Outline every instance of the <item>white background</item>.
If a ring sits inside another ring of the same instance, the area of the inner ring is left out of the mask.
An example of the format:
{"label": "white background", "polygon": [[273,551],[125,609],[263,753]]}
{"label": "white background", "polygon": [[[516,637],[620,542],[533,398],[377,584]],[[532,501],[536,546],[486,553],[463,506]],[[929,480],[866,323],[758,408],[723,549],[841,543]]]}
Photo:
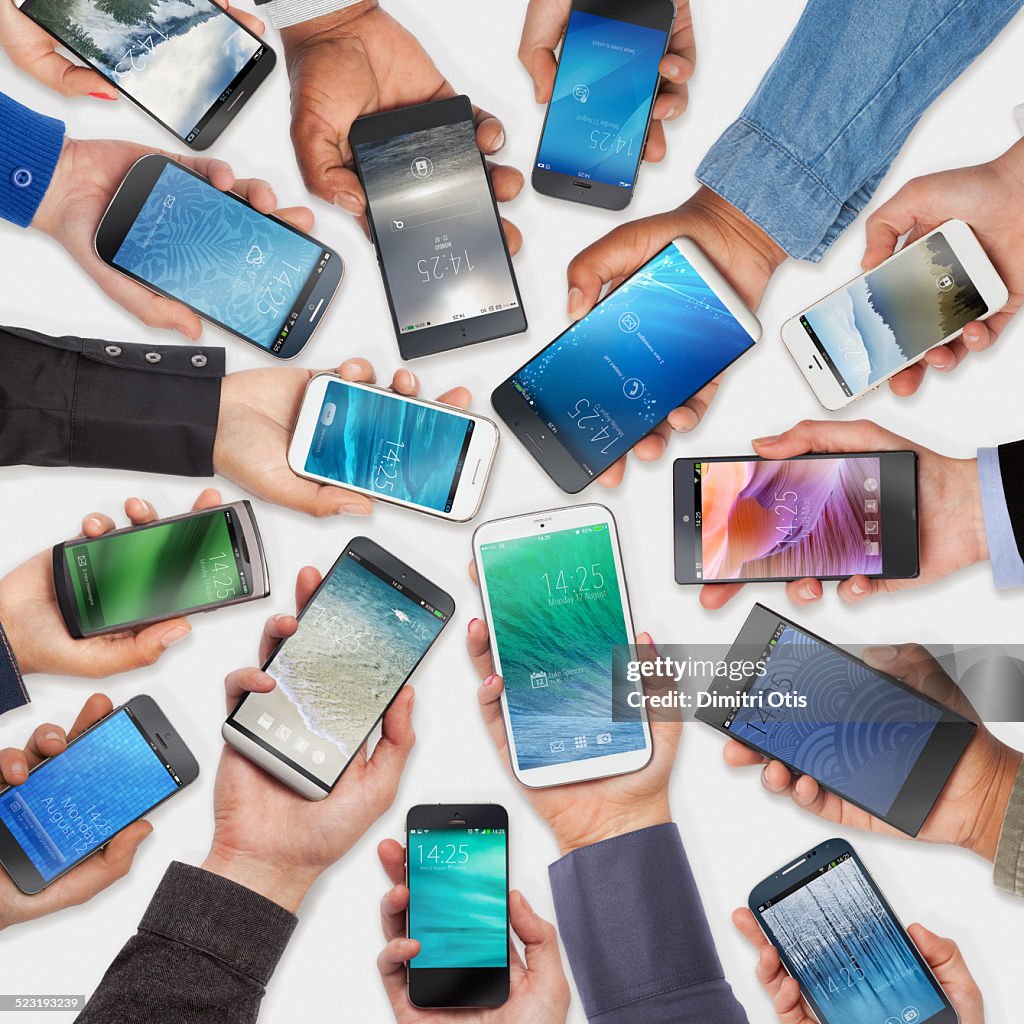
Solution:
{"label": "white background", "polygon": [[[476,715],[476,680],[462,646],[466,625],[480,607],[466,573],[472,526],[445,523],[381,505],[370,520],[316,521],[261,503],[257,510],[276,588],[270,600],[196,618],[194,634],[152,669],[101,684],[116,704],[142,691],[156,696],[197,754],[204,774],[192,788],[152,816],[157,832],[142,848],[131,876],[87,905],[21,927],[5,937],[5,991],[88,993],[132,932],[169,860],[202,861],[212,832],[211,796],[223,715],[222,677],[234,667],[253,663],[261,624],[272,611],[290,610],[294,573],[307,562],[326,570],[351,536],[364,531],[452,592],[460,606],[455,619],[415,676],[417,743],[394,807],[310,895],[265,1002],[264,1020],[391,1019],[373,964],[380,945],[377,903],[387,885],[374,851],[379,838],[401,835],[406,808],[417,802],[500,801],[511,813],[511,880],[546,918],[553,917],[546,867],[558,854],[550,834],[504,771]],[[620,216],[546,199],[527,190],[509,210],[527,239],[515,265],[531,327],[529,335],[430,358],[415,365],[428,398],[459,382],[473,389],[476,410],[487,414],[489,390],[565,327],[563,270],[574,253],[624,219],[667,210],[691,193],[698,160],[742,107],[799,16],[800,2],[695,4],[700,62],[687,115],[669,129],[669,159],[642,172],[632,209]],[[857,273],[863,242],[863,221],[850,229],[821,266],[789,264],[774,278],[761,312],[764,340],[732,369],[706,420],[692,437],[674,437],[668,456],[655,465],[631,463],[624,486],[611,494],[595,486],[581,498],[606,502],[618,516],[635,621],[661,642],[729,641],[756,598],[790,612],[781,586],[752,586],[718,614],[701,611],[695,589],[677,588],[672,575],[671,460],[676,457],[744,453],[750,440],[822,412],[778,339],[781,321]],[[717,734],[699,725],[687,727],[672,785],[672,800],[728,978],[755,1022],[775,1019],[753,976],[754,955],[730,925],[729,914],[764,875],[835,831],[762,790],[756,773],[726,770]],[[904,921],[918,920],[958,940],[985,994],[991,1022],[1017,1018],[1022,903],[993,889],[990,867],[969,853],[849,833]],[[506,161],[529,169],[543,116],[516,55],[524,4],[436,0],[428,4],[393,3],[455,84],[506,121]],[[949,378],[931,372],[919,396],[907,401],[878,391],[849,410],[950,454],[969,456],[979,447],[1021,437],[1022,323],[1016,323],[992,353],[974,357]],[[938,586],[850,608],[838,601],[830,584],[819,607],[792,612],[795,618],[837,642],[1007,642],[1019,640],[1020,596],[993,591],[988,566],[977,566]],[[1018,83],[1024,24],[1020,17],[928,112],[880,190],[882,199],[915,174],[989,159],[1018,138],[1011,107],[1024,100]],[[142,494],[167,515],[185,510],[204,482],[100,471],[19,469],[5,471],[0,484],[0,571],[76,532],[82,516],[95,509],[119,516],[123,498]],[[112,305],[61,249],[42,236],[6,227],[0,252],[1,321],[47,331],[168,344],[177,336],[148,330]],[[336,303],[300,364],[327,369],[354,355],[368,356],[386,381],[397,365],[397,350],[371,249],[347,216],[314,200],[317,234],[343,254],[349,269]],[[306,201],[288,139],[288,84],[283,64],[213,150],[241,174],[267,177],[284,205]],[[64,118],[72,136],[130,138],[173,149],[175,141],[124,101],[62,100],[19,74],[0,62],[0,88],[40,110]],[[480,521],[567,502],[512,438],[505,439]],[[93,682],[30,677],[33,704],[0,722],[0,743],[20,742],[43,720],[70,724]],[[208,327],[202,341],[228,347],[229,370],[269,365],[261,353]],[[1022,747],[1024,725],[999,725],[998,734]],[[585,1020],[576,998],[569,1019]],[[225,501],[243,496],[227,485]]]}

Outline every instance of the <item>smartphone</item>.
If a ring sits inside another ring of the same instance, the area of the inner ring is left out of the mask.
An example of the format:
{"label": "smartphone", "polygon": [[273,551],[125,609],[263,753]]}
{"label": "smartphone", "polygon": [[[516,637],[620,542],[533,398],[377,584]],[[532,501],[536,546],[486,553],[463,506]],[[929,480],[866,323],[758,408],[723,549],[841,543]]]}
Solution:
{"label": "smartphone", "polygon": [[499,442],[498,428],[492,421],[443,404],[407,397],[375,386],[347,381],[332,373],[314,375],[306,390],[289,448],[288,461],[295,474],[324,483],[337,485],[390,503],[454,521],[467,521],[478,513]]}
{"label": "smartphone", "polygon": [[494,410],[562,491],[578,493],[645,436],[674,409],[685,402],[753,346],[761,333],[758,321],[698,247],[682,237],[668,245],[605,298],[584,318],[570,327],[499,386],[491,395]]}
{"label": "smartphone", "polygon": [[457,97],[360,118],[351,126],[350,139],[355,165],[367,197],[367,218],[402,358],[409,359],[524,332],[528,325],[483,156],[477,148],[472,106],[467,96]]}
{"label": "smartphone", "polygon": [[331,791],[452,616],[456,605],[447,593],[368,538],[358,536],[350,542],[299,615],[299,630],[279,644],[262,668],[278,682],[274,691],[244,694],[222,727],[224,741],[307,799],[322,800]]}
{"label": "smartphone", "polygon": [[186,305],[201,317],[278,358],[291,359],[302,350],[321,321],[342,279],[343,263],[337,253],[279,219],[258,212],[237,195],[216,189],[204,177],[162,154],[144,156],[132,166],[101,220],[95,239],[96,252],[105,263],[153,291]]}
{"label": "smartphone", "polygon": [[411,1004],[421,1008],[476,1008],[500,1006],[507,1001],[510,992],[508,910],[508,818],[506,810],[498,804],[436,805],[413,806],[407,814],[406,860],[409,894],[408,935],[421,943],[421,951],[408,965],[408,993]]}
{"label": "smartphone", "polygon": [[106,844],[120,832],[198,778],[199,767],[195,758],[152,697],[141,695],[129,700],[68,744],[66,751],[33,767],[25,783],[0,790],[0,863],[23,894],[37,894]]}
{"label": "smartphone", "polygon": [[843,839],[831,839],[800,856],[755,886],[749,897],[749,908],[769,941],[777,948],[786,971],[800,983],[801,992],[821,1024],[956,1024],[960,1018],[882,892],[851,845]]}
{"label": "smartphone", "polygon": [[917,457],[913,451],[867,453],[811,454],[783,460],[763,460],[753,456],[678,459],[674,464],[675,579],[681,584],[789,581],[806,577],[841,579],[857,574],[886,579],[914,578],[919,572],[917,516]]}
{"label": "smartphone", "polygon": [[897,252],[879,266],[783,324],[782,339],[819,401],[828,410],[839,410],[877,387],[904,368],[919,360],[928,350],[954,339],[970,321],[987,319],[1008,304],[1009,291],[968,225],[953,219]]}
{"label": "smartphone", "polygon": [[613,648],[634,643],[635,638],[615,520],[605,506],[590,504],[497,520],[481,525],[474,534],[474,553],[495,668],[505,681],[502,708],[513,773],[522,784],[534,788],[607,777],[639,770],[649,762],[653,751],[650,730],[644,710],[628,708],[628,691],[613,703]]}
{"label": "smartphone", "polygon": [[65,0],[13,0],[17,7],[177,138],[196,151],[209,147],[238,113],[274,67],[276,53],[213,0]]}
{"label": "smartphone", "polygon": [[793,773],[809,775],[825,788],[912,837],[917,835],[976,730],[974,723],[898,680],[882,673],[761,604],[755,604],[725,660],[733,671],[715,678],[707,706],[695,712],[697,718],[766,757],[783,762]]}
{"label": "smartphone", "polygon": [[56,600],[69,633],[76,638],[119,632],[180,616],[264,598],[270,594],[269,576],[257,524],[249,501],[242,501],[110,532],[95,539],[81,537],[58,544],[52,549],[52,571]]}
{"label": "smartphone", "polygon": [[574,0],[563,40],[552,96],[547,111],[532,176],[534,190],[549,196],[613,210],[622,210],[630,203],[649,128],[659,81],[659,64],[667,49],[675,14],[673,0]]}

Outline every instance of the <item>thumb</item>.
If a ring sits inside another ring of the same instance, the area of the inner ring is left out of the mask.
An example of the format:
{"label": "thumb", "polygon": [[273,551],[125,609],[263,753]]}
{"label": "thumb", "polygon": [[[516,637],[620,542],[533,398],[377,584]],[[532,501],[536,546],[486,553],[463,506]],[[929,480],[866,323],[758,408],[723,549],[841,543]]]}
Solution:
{"label": "thumb", "polygon": [[941,937],[918,923],[910,925],[908,931],[918,949],[942,985],[954,982],[973,981],[959,948],[953,940]]}
{"label": "thumb", "polygon": [[916,178],[905,186],[871,215],[866,222],[866,245],[862,266],[866,271],[875,268],[895,252],[900,237],[910,231],[917,224],[919,210],[920,186]]}
{"label": "thumb", "polygon": [[576,320],[586,315],[597,302],[604,286],[633,272],[643,261],[646,255],[648,237],[643,221],[637,221],[617,228],[580,252],[570,263],[567,272],[569,291],[567,307],[568,315]]}
{"label": "thumb", "polygon": [[106,676],[155,664],[167,649],[185,639],[191,634],[191,626],[184,618],[177,618],[153,624],[140,630],[136,633],[114,638],[97,638],[97,649],[101,652],[95,667],[98,675]]}
{"label": "thumb", "polygon": [[509,904],[510,924],[517,935],[524,944],[527,967],[531,972],[546,973],[561,972],[561,961],[555,927],[537,915],[520,891],[514,890],[510,893]]}

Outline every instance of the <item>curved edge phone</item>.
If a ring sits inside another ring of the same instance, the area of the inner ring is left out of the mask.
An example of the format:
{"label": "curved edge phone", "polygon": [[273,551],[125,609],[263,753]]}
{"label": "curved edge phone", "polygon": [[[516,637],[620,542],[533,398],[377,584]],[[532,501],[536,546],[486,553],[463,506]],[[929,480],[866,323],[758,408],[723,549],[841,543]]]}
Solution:
{"label": "curved edge phone", "polygon": [[695,717],[769,759],[781,761],[794,775],[810,775],[823,788],[913,837],[918,834],[976,731],[976,724],[907,684],[874,668],[761,604],[754,605],[724,662],[743,671],[717,676],[709,688],[710,705],[697,711]]}
{"label": "curved edge phone", "polygon": [[[168,9],[167,18],[161,18],[154,4],[133,5],[144,10],[135,22],[104,11],[92,0],[12,0],[20,10],[155,121],[195,151],[207,149],[238,114],[276,64],[276,52],[213,0],[189,0],[195,13],[183,17],[172,2],[161,4]],[[199,84],[184,97],[178,87],[191,74]],[[169,82],[165,67],[174,62],[177,66],[175,80]],[[178,52],[185,35],[192,36],[185,52]],[[94,23],[100,31],[94,39]]]}
{"label": "curved edge phone", "polygon": [[552,95],[547,108],[532,174],[532,188],[544,195],[611,210],[622,210],[631,202],[648,134],[660,79],[659,64],[668,47],[675,14],[673,0],[574,0],[563,40]]}
{"label": "curved edge phone", "polygon": [[782,324],[782,340],[820,403],[826,409],[836,411],[857,400],[924,356],[926,352],[957,337],[968,322],[990,318],[1010,301],[1008,289],[967,223],[952,219],[913,243],[907,245],[873,269]]}
{"label": "curved edge phone", "polygon": [[510,995],[508,903],[508,818],[506,810],[498,804],[439,804],[414,806],[408,811],[406,825],[406,874],[409,896],[406,933],[421,944],[420,953],[408,963],[407,980],[410,1003],[421,1008],[480,1008],[501,1006]]}
{"label": "curved edge phone", "polygon": [[335,251],[276,217],[259,213],[241,197],[215,188],[206,178],[163,154],[150,154],[135,161],[96,228],[95,249],[102,262],[156,293],[186,305],[200,317],[277,358],[289,359],[299,354],[321,322],[341,282],[345,265]]}
{"label": "curved edge phone", "polygon": [[917,505],[917,455],[911,451],[864,453],[816,453],[783,460],[763,460],[754,455],[679,459],[674,462],[674,525],[675,579],[678,584],[781,582],[804,578],[843,579],[859,574],[882,579],[915,578],[919,572]]}
{"label": "curved edge phone", "polygon": [[448,594],[367,537],[356,537],[349,543],[300,613],[297,633],[279,643],[262,668],[279,683],[269,694],[245,693],[222,726],[222,736],[228,744],[305,798],[319,801],[330,793],[454,614],[456,604]]}
{"label": "curved edge phone", "polygon": [[269,576],[258,528],[249,500],[241,501],[109,532],[97,538],[78,538],[57,544],[52,548],[52,567],[55,596],[69,634],[76,638],[123,631],[176,617],[264,598],[270,594]]}
{"label": "curved edge phone", "polygon": [[120,832],[198,778],[200,765],[152,697],[140,694],[119,707],[68,743],[66,750],[32,768],[25,783],[0,790],[0,862],[22,893],[37,894],[102,847]]}
{"label": "curved edge phone", "polygon": [[460,523],[472,519],[479,511],[500,439],[497,426],[490,420],[444,404],[408,397],[373,385],[347,381],[334,373],[315,374],[306,389],[289,447],[288,459],[291,470],[301,477],[351,490],[389,503]]}
{"label": "curved edge phone", "polygon": [[687,401],[756,344],[762,327],[734,290],[694,242],[680,237],[667,245],[607,295],[587,315],[568,328],[495,389],[491,396],[493,408],[539,465],[564,492],[577,494],[663,421],[670,411]]}
{"label": "curved edge phone", "polygon": [[803,996],[821,1024],[849,1024],[854,1021],[900,1024],[956,1024],[960,1020],[950,1001],[884,895],[851,845],[843,839],[830,839],[803,854],[756,885],[748,896],[749,909],[791,976],[798,981]]}
{"label": "curved edge phone", "polygon": [[645,708],[633,710],[613,703],[613,651],[616,646],[634,644],[635,636],[615,520],[609,509],[596,503],[495,520],[481,525],[473,536],[474,556],[495,669],[505,680],[501,705],[513,774],[521,784],[534,789],[639,771],[649,763],[654,749]]}

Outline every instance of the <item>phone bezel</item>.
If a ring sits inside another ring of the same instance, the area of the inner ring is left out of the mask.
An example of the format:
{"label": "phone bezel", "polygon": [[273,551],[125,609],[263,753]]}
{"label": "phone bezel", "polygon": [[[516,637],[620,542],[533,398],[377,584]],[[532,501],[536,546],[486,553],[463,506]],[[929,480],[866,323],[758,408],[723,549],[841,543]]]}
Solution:
{"label": "phone bezel", "polygon": [[[353,551],[362,559],[390,574],[394,581],[404,580],[404,584],[447,616],[438,634],[430,643],[389,698],[378,716],[333,782],[328,785],[236,720],[239,709],[253,694],[243,694],[222,725],[222,737],[230,745],[284,784],[308,799],[315,800],[325,799],[334,788],[400,693],[451,621],[456,608],[455,601],[448,593],[367,537],[358,535],[349,542],[324,576],[316,590],[296,616],[300,621],[346,557]],[[262,666],[263,671],[268,671],[276,658],[288,642],[287,638],[278,642]]]}
{"label": "phone bezel", "polygon": [[[152,738],[158,734],[163,748],[160,752],[181,780],[177,788],[141,813],[123,828],[146,816],[154,809],[177,795],[199,776],[199,765],[194,755],[153,698],[147,695],[138,695],[120,705],[68,743],[67,750],[116,715],[128,709],[152,745]],[[28,895],[36,895],[100,850],[123,829],[112,835],[103,843],[97,845],[88,853],[47,880],[43,878],[21,845],[0,820],[0,862],[20,891]],[[29,771],[30,776],[45,769],[50,762],[63,755],[59,754],[44,760]],[[0,793],[19,787],[5,786]]]}
{"label": "phone bezel", "polygon": [[[407,964],[407,989],[410,1002],[420,1008],[487,1008],[503,1005],[510,995],[510,954],[507,953],[505,968],[416,968],[414,959]],[[410,901],[406,916],[406,935],[411,933],[410,924],[413,895],[412,877],[409,871],[409,830],[413,828],[437,829],[458,828],[500,828],[505,830],[506,950],[510,949],[508,914],[509,868],[509,832],[507,811],[499,804],[436,804],[412,806],[406,814],[406,882],[410,892]],[[466,993],[461,1000],[457,993]]]}
{"label": "phone bezel", "polygon": [[675,579],[679,585],[719,585],[741,583],[787,582],[808,577],[824,580],[842,580],[856,574],[828,575],[808,573],[803,576],[722,578],[706,579],[696,577],[695,560],[695,529],[694,464],[708,462],[712,463],[875,458],[880,459],[881,533],[883,572],[875,574],[857,574],[879,579],[907,579],[919,576],[917,456],[912,450],[893,451],[809,453],[782,460],[765,460],[755,455],[681,458],[673,463],[673,503]]}
{"label": "phone bezel", "polygon": [[473,123],[473,107],[468,97],[460,95],[446,99],[360,117],[352,124],[349,139],[355,169],[367,197],[366,218],[400,353],[403,359],[408,360],[522,333],[527,330],[528,325],[521,294],[484,157],[477,151],[490,197],[492,209],[518,307],[403,333],[397,315],[387,271],[381,251],[373,207],[358,156],[358,146],[461,122]]}
{"label": "phone bezel", "polygon": [[[275,352],[218,320],[208,313],[114,262],[118,251],[165,168],[172,163],[185,173],[200,181],[223,197],[252,209],[251,205],[233,192],[222,192],[209,183],[208,179],[170,157],[159,154],[147,154],[134,163],[103,214],[94,238],[96,255],[109,267],[153,292],[186,306],[200,317],[265,354],[277,359],[291,360],[302,351],[324,319],[344,275],[344,263],[336,251],[277,217],[266,214],[259,214],[318,247],[329,256],[322,268],[313,268],[299,295],[312,283],[312,290],[303,297],[304,311],[289,328],[289,332],[279,351]],[[291,317],[287,314],[278,327],[282,329]]]}

